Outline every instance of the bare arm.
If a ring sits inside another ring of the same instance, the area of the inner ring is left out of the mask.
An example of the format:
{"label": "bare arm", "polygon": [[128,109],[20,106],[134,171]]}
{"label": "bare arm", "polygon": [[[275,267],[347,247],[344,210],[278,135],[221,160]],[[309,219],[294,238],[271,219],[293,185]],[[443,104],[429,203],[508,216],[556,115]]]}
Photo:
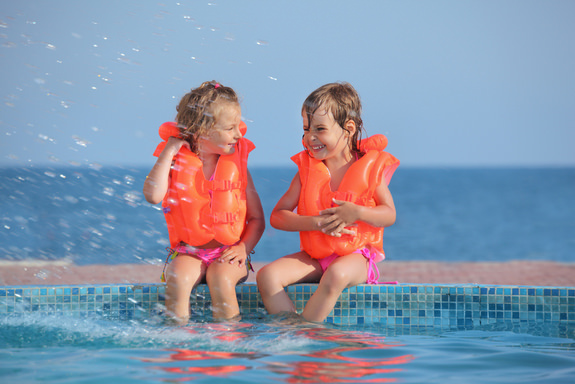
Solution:
{"label": "bare arm", "polygon": [[366,207],[343,201],[333,200],[339,206],[322,210],[320,214],[330,216],[322,222],[322,230],[327,233],[332,233],[336,234],[342,232],[346,226],[350,225],[357,221],[361,221],[376,227],[388,227],[395,223],[396,217],[396,212],[392,196],[384,180],[375,190],[376,207]]}
{"label": "bare arm", "polygon": [[248,172],[248,184],[246,190],[246,218],[247,224],[241,239],[237,245],[231,247],[224,251],[219,259],[220,262],[228,261],[232,264],[236,261],[240,267],[244,264],[248,254],[254,249],[263,234],[265,227],[265,217],[259,196],[257,192],[250,173]]}
{"label": "bare arm", "polygon": [[301,183],[299,173],[297,173],[294,177],[287,191],[280,199],[273,210],[270,219],[270,223],[274,228],[287,231],[305,231],[320,230],[321,216],[305,216],[295,213],[294,210],[297,207],[301,190]]}
{"label": "bare arm", "polygon": [[247,224],[241,241],[245,244],[247,253],[249,253],[253,250],[263,234],[265,227],[265,218],[259,195],[257,192],[250,173],[248,172],[248,185],[246,189],[247,206],[246,215]]}
{"label": "bare arm", "polygon": [[183,145],[188,145],[185,141],[172,137],[170,137],[164,149],[159,156],[155,164],[144,182],[143,193],[147,201],[152,204],[156,204],[160,203],[166,194],[168,189],[169,179],[169,174],[174,156],[175,156]]}

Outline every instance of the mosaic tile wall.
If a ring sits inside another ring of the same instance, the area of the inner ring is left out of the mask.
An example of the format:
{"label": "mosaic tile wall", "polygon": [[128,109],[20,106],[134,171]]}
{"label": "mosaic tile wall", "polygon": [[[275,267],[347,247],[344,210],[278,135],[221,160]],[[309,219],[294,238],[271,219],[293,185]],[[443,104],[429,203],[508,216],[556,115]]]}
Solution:
{"label": "mosaic tile wall", "polygon": [[[520,322],[546,322],[575,323],[575,287],[522,287],[451,285],[401,285],[362,285],[345,290],[326,321],[343,325],[366,324],[430,326],[448,327]],[[0,287],[0,316],[36,312],[49,314],[62,313],[69,315],[103,314],[114,318],[127,319],[145,318],[160,312],[164,301],[165,286],[161,284],[140,285],[48,286]],[[242,313],[265,312],[256,284],[246,284],[237,287],[237,293]],[[199,315],[210,314],[210,301],[208,287],[202,284],[191,296],[191,306],[193,313]],[[302,311],[305,304],[316,288],[316,284],[302,284],[289,287],[288,292],[298,311]]]}

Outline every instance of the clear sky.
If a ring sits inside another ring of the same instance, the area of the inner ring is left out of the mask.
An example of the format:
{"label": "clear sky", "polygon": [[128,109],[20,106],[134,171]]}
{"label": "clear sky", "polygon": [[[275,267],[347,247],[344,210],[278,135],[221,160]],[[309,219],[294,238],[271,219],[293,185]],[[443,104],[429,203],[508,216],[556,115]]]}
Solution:
{"label": "clear sky", "polygon": [[0,166],[43,165],[153,165],[152,153],[158,141],[157,128],[162,122],[174,119],[176,105],[182,95],[205,80],[217,80],[235,89],[242,99],[243,117],[248,125],[248,137],[258,146],[250,158],[251,166],[290,165],[289,157],[301,150],[301,103],[312,90],[327,82],[348,81],[356,87],[364,103],[364,122],[368,134],[383,133],[389,137],[388,150],[409,166],[575,166],[575,0],[394,1],[238,1],[50,0],[21,0],[0,2]]}

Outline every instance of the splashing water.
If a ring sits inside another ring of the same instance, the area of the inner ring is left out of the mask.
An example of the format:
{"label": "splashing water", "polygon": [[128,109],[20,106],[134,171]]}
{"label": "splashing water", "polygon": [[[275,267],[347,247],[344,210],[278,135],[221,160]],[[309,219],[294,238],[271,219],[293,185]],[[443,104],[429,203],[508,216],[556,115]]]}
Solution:
{"label": "splashing water", "polygon": [[145,380],[151,382],[194,381],[202,383],[225,382],[242,382],[265,383],[276,381],[290,383],[368,383],[439,381],[446,383],[459,383],[470,377],[482,377],[483,381],[534,383],[545,377],[552,377],[561,382],[569,382],[575,375],[575,361],[573,331],[561,337],[535,333],[516,333],[501,329],[483,329],[464,331],[409,327],[340,327],[332,325],[306,323],[293,316],[251,316],[236,322],[195,322],[182,327],[166,326],[159,317],[127,321],[118,321],[98,315],[79,317],[68,315],[52,316],[28,314],[24,316],[0,317],[0,357],[5,366],[4,377],[14,382],[37,381],[57,384],[65,376],[67,381],[81,380],[92,374],[91,382],[98,383]]}

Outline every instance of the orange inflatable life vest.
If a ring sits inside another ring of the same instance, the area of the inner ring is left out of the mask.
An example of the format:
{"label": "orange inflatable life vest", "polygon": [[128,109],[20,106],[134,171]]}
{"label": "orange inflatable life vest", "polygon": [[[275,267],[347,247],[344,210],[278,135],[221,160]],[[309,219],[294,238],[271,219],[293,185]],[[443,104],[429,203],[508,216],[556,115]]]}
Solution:
{"label": "orange inflatable life vest", "polygon": [[[170,182],[167,193],[162,202],[162,208],[167,224],[171,246],[176,247],[182,242],[192,246],[201,246],[214,239],[225,245],[235,244],[241,238],[246,222],[247,159],[250,151],[255,148],[252,142],[242,137],[237,143],[233,154],[220,157],[212,180],[206,180],[203,171],[203,165],[198,156],[183,145],[175,157],[170,174]],[[175,122],[166,122],[160,126],[159,133],[164,142],[159,144],[153,155],[159,156],[170,136],[179,137],[180,133]],[[242,121],[240,128],[243,136],[247,128]]]}
{"label": "orange inflatable life vest", "polygon": [[[318,215],[321,210],[329,208],[333,206],[332,198],[369,207],[376,207],[375,194],[375,188],[384,180],[388,185],[395,170],[399,164],[399,160],[383,150],[387,145],[386,136],[378,134],[361,141],[360,148],[365,154],[349,167],[337,191],[332,191],[330,187],[330,176],[329,171],[323,162],[313,158],[304,150],[291,158],[298,166],[302,187],[298,204],[298,214],[313,216]],[[341,256],[347,255],[367,245],[373,246],[383,254],[383,228],[374,227],[364,222],[358,221],[355,226],[346,228],[355,232],[353,235],[343,235],[339,238],[327,235],[320,231],[300,231],[300,247],[312,257],[318,259],[327,257],[335,253]]]}

